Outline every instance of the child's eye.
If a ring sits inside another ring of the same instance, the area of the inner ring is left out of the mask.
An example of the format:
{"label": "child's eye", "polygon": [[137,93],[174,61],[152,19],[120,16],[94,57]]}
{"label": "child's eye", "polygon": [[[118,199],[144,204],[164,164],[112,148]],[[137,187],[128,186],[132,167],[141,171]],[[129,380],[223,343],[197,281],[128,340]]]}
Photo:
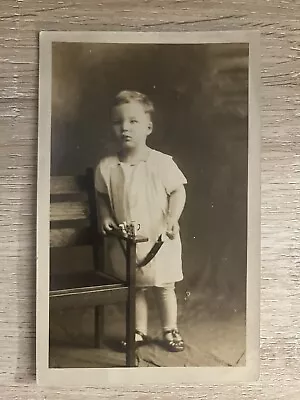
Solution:
{"label": "child's eye", "polygon": [[131,119],[130,122],[131,123],[133,124],[139,122],[135,119]]}
{"label": "child's eye", "polygon": [[116,120],[112,121],[113,125],[119,125],[121,122],[119,120]]}

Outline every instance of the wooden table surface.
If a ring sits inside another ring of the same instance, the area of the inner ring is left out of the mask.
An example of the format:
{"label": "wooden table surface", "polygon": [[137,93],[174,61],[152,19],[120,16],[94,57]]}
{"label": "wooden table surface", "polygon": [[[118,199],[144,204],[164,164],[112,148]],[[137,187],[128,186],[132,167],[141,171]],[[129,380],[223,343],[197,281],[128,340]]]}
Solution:
{"label": "wooden table surface", "polygon": [[[79,399],[189,399],[284,399],[295,400],[300,398],[300,346],[299,256],[300,134],[300,2],[293,0],[232,1],[226,0],[195,1],[185,0],[139,0],[66,1],[2,0],[0,6],[0,55],[1,59],[0,104],[0,182],[1,186],[0,219],[1,248],[0,261],[0,399]],[[34,373],[35,365],[35,226],[36,204],[38,70],[38,31],[43,30],[111,30],[154,31],[237,30],[257,29],[261,31],[262,75],[261,108],[262,126],[262,227],[261,358],[261,377],[257,383],[226,386],[139,386],[132,388],[107,388],[53,389],[41,388],[36,385]]]}

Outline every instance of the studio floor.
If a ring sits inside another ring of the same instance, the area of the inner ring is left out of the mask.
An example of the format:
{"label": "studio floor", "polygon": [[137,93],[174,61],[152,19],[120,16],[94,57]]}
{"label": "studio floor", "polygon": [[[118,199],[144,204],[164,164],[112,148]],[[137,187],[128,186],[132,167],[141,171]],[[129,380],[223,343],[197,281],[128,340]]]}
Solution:
{"label": "studio floor", "polygon": [[[145,346],[141,347],[136,351],[138,367],[170,367],[241,366],[245,366],[246,322],[244,301],[240,298],[234,298],[228,294],[218,294],[211,291],[201,292],[193,291],[187,298],[186,293],[178,293],[178,324],[186,345],[185,350],[179,353],[171,353],[166,351],[161,344],[161,335],[157,310],[150,306],[155,303],[149,293],[150,312],[149,317],[149,334],[153,340]],[[75,310],[60,312],[51,315],[50,324],[50,339],[49,364],[50,368],[82,368],[123,367],[125,363],[125,354],[120,351],[117,345],[124,337],[125,328],[124,321],[124,311],[122,307],[108,306],[106,310],[105,340],[103,348],[97,349],[93,347],[93,310]]]}

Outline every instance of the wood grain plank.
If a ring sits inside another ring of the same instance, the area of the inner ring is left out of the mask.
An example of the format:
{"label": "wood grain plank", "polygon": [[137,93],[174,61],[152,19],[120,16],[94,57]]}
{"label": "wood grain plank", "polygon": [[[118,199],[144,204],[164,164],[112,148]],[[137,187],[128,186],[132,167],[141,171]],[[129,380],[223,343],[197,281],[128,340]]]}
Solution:
{"label": "wood grain plank", "polygon": [[64,202],[52,203],[50,206],[50,221],[59,221],[76,220],[87,219],[89,216],[89,212],[88,203],[85,201],[79,201],[75,202]]}
{"label": "wood grain plank", "polygon": [[50,194],[53,195],[74,194],[81,193],[86,191],[85,177],[83,176],[76,177],[70,176],[52,176],[50,182]]}
{"label": "wood grain plank", "polygon": [[79,229],[73,228],[51,229],[50,236],[50,247],[68,247],[77,246],[92,245],[92,238],[90,229],[88,227],[84,229],[83,228]]}

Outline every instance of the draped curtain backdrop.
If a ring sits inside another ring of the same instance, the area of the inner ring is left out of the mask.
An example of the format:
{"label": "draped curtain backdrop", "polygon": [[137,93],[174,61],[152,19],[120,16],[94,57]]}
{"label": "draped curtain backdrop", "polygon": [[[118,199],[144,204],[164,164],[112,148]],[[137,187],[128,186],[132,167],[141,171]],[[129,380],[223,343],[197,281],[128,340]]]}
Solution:
{"label": "draped curtain backdrop", "polygon": [[101,156],[108,154],[114,149],[109,119],[110,105],[116,93],[124,89],[137,90],[147,94],[155,103],[154,130],[147,143],[152,147],[172,155],[188,179],[186,205],[181,221],[185,281],[182,285],[192,291],[211,289],[244,296],[246,280],[247,181],[248,97],[248,44],[212,44],[194,45],[54,43],[53,48],[52,114],[52,152],[51,175],[73,175],[84,172],[87,166],[95,166]]}

